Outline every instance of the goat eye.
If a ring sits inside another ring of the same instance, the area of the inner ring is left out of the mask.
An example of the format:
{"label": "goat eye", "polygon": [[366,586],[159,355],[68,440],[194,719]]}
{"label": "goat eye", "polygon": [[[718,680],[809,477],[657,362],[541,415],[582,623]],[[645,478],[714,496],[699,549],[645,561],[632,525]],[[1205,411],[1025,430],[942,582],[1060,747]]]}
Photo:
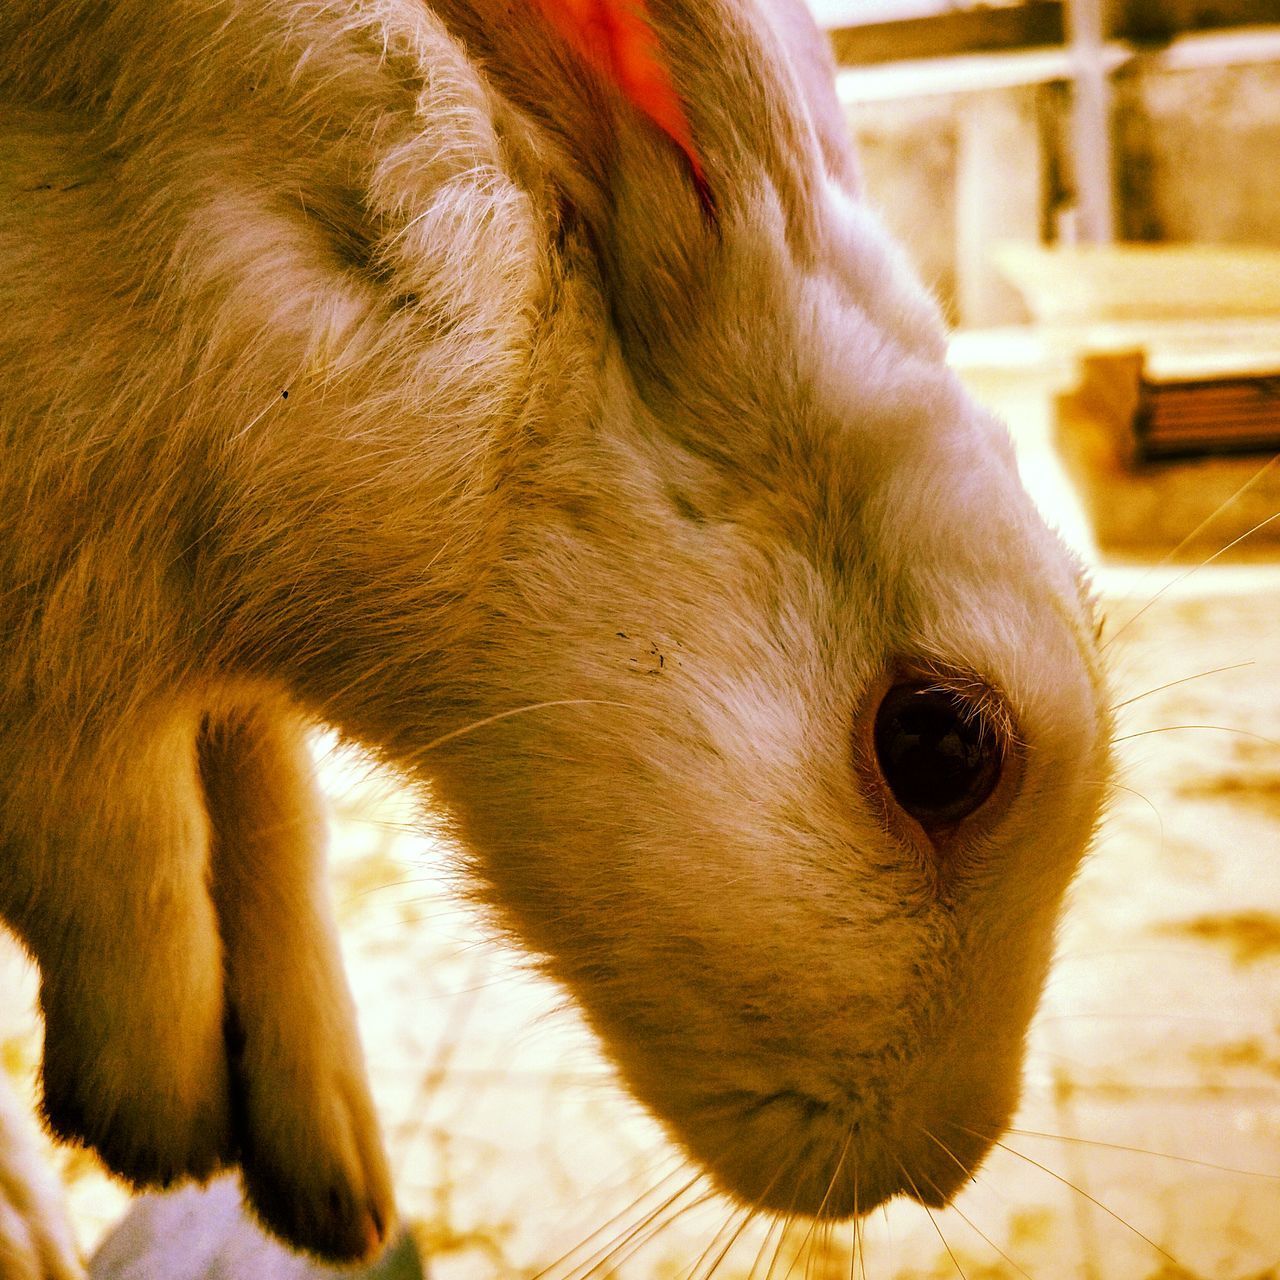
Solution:
{"label": "goat eye", "polygon": [[958,693],[921,681],[897,683],[889,688],[877,711],[874,728],[874,751],[882,778],[900,808],[928,831],[956,824],[976,811],[992,793],[1000,779],[1004,757],[1003,742],[977,705]]}

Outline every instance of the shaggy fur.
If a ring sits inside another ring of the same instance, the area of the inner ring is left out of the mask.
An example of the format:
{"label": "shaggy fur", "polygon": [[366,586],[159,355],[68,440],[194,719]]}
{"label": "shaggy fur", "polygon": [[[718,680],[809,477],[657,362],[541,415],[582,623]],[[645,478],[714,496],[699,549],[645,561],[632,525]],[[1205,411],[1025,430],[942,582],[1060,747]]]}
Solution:
{"label": "shaggy fur", "polygon": [[[717,204],[709,218],[674,147],[527,15],[494,0],[9,0],[0,11],[0,791],[0,912],[40,963],[45,1024],[44,1109],[51,1125],[139,1184],[161,1183],[240,1162],[258,1214],[287,1240],[337,1258],[362,1255],[384,1235],[393,1206],[321,878],[322,837],[300,733],[320,718],[421,781],[453,821],[485,900],[576,994],[634,1090],[732,1194],[762,1204],[839,1215],[868,1209],[901,1189],[937,1203],[955,1191],[1009,1117],[1061,897],[1092,831],[1102,793],[1108,737],[1089,612],[1077,570],[1020,489],[1008,438],[946,371],[937,313],[862,204],[818,38],[801,9],[724,0],[667,0],[651,5]],[[990,690],[1015,725],[1002,800],[939,841],[893,810],[860,745],[890,673],[923,669]]]}

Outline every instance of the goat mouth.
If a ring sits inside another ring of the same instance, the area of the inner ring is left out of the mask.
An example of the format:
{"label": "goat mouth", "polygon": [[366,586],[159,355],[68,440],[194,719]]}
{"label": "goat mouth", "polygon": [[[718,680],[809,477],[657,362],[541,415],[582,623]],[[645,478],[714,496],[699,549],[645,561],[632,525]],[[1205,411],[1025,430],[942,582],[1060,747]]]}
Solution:
{"label": "goat mouth", "polygon": [[898,1185],[886,1186],[882,1177],[868,1176],[862,1134],[865,1122],[851,1105],[839,1106],[800,1091],[783,1089],[767,1093],[725,1095],[704,1101],[692,1123],[683,1127],[684,1142],[708,1169],[715,1183],[735,1200],[763,1212],[838,1220],[863,1215],[903,1188]]}
{"label": "goat mouth", "polygon": [[709,1100],[693,1122],[682,1127],[685,1146],[707,1167],[715,1183],[736,1201],[764,1212],[834,1221],[864,1216],[899,1194],[932,1208],[944,1207],[968,1181],[987,1146],[960,1150],[902,1135],[893,1120],[879,1120],[852,1102],[836,1104],[799,1091],[785,1089],[748,1096],[731,1095]]}

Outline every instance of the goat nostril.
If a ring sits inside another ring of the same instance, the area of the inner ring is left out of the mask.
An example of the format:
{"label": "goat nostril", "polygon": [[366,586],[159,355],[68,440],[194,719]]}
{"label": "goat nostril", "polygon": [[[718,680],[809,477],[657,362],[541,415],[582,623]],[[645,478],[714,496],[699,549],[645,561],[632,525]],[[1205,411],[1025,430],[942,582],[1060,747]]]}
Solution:
{"label": "goat nostril", "polygon": [[873,745],[880,774],[898,806],[928,832],[956,824],[979,809],[995,789],[1001,777],[1005,753],[1003,737],[986,712],[982,701],[933,682],[917,680],[893,684],[883,697],[874,720]]}

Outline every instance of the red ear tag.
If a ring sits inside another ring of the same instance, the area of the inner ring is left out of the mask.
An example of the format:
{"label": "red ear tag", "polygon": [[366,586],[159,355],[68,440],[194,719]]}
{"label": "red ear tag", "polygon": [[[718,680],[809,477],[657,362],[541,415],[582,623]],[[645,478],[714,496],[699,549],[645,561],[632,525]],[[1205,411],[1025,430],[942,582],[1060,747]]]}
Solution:
{"label": "red ear tag", "polygon": [[613,83],[623,96],[648,117],[676,144],[686,159],[701,203],[709,215],[714,215],[715,206],[685,113],[663,59],[659,41],[649,19],[645,0],[533,0],[550,24],[589,64]]}

